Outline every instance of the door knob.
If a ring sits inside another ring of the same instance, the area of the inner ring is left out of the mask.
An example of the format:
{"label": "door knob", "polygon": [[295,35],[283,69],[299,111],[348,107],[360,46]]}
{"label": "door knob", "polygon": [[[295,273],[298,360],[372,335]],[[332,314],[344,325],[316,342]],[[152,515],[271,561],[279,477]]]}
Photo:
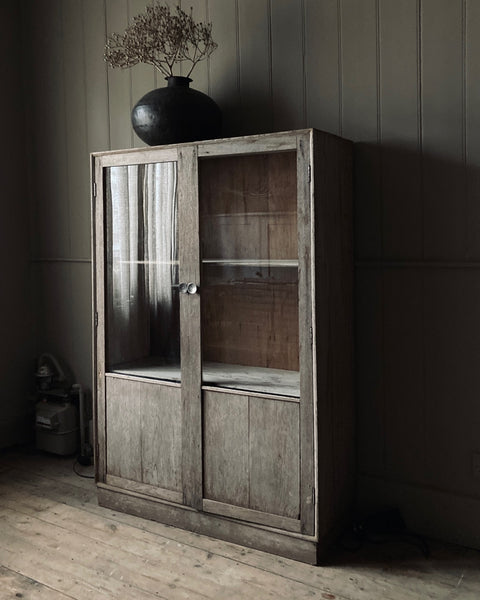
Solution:
{"label": "door knob", "polygon": [[192,282],[187,283],[180,283],[179,286],[179,292],[185,294],[196,294],[198,290],[198,286],[194,283]]}

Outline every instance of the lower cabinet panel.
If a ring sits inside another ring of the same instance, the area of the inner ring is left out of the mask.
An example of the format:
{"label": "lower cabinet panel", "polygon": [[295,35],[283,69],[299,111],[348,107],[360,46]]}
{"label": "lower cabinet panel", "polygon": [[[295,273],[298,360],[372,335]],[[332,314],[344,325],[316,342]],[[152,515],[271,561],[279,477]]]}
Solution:
{"label": "lower cabinet panel", "polygon": [[[228,512],[231,517],[277,525],[284,522],[286,529],[297,530],[297,522],[300,517],[300,492],[299,403],[290,401],[210,391],[204,391],[203,398],[203,455],[205,507],[210,511]],[[267,515],[272,515],[272,519],[268,519]]]}
{"label": "lower cabinet panel", "polygon": [[[167,500],[182,499],[182,416],[181,389],[177,387],[113,377],[106,377],[106,435],[107,439],[106,466],[106,481],[114,482],[114,485],[148,493],[150,488],[153,495],[162,496]],[[160,491],[167,490],[165,494]]]}

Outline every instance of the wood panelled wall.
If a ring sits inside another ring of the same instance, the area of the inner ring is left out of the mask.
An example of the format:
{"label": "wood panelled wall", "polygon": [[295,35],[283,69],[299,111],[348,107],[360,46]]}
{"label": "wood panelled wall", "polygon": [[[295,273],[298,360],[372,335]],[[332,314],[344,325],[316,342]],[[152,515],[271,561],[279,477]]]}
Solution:
{"label": "wood panelled wall", "polygon": [[[193,6],[195,17],[210,20],[219,49],[193,72],[193,86],[210,94],[223,109],[225,136],[292,129],[311,125],[356,141],[355,197],[357,364],[360,494],[364,503],[391,502],[401,506],[411,526],[425,532],[480,545],[480,478],[474,478],[473,457],[480,447],[480,2],[475,0],[181,0],[184,6]],[[91,374],[89,151],[140,145],[129,124],[130,109],[141,95],[164,82],[149,67],[140,66],[124,71],[107,69],[102,61],[105,32],[121,31],[144,6],[145,0],[22,0],[25,40],[24,68],[29,136],[32,261],[34,268],[38,351],[47,350],[69,361],[79,381],[89,386]]]}

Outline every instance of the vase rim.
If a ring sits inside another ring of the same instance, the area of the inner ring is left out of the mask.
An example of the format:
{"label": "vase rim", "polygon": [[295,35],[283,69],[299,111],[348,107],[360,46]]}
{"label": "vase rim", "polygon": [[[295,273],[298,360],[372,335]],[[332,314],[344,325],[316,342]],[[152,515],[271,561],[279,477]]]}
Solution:
{"label": "vase rim", "polygon": [[176,84],[187,85],[194,80],[191,79],[191,78],[183,76],[176,75],[172,75],[170,76],[166,76],[165,79],[168,83],[169,86],[172,83]]}

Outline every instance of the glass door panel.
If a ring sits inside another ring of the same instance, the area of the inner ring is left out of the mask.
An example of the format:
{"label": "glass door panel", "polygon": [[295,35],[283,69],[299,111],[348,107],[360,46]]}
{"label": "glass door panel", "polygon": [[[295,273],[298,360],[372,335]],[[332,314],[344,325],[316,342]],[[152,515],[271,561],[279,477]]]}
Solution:
{"label": "glass door panel", "polygon": [[204,385],[299,397],[299,339],[296,152],[285,152],[202,159],[199,164],[200,227],[202,271],[201,283],[202,361],[202,379]]}
{"label": "glass door panel", "polygon": [[166,162],[152,164],[109,167],[105,169],[106,215],[106,314],[106,371],[164,380],[180,381],[180,339],[179,330],[177,194],[177,166],[175,162]]}

